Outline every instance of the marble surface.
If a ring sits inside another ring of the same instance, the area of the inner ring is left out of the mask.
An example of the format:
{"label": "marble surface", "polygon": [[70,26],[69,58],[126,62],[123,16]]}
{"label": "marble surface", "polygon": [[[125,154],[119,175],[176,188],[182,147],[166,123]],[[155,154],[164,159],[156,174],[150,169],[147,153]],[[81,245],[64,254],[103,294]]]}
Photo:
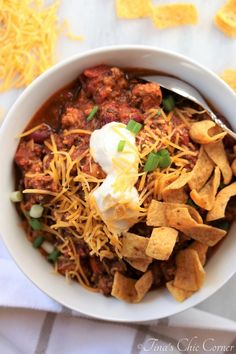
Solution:
{"label": "marble surface", "polygon": [[[213,25],[213,17],[217,10],[225,1],[219,0],[196,0],[188,1],[195,4],[199,11],[199,22],[197,26],[189,26],[165,30],[156,30],[150,19],[130,20],[121,20],[116,18],[115,11],[114,0],[61,0],[61,5],[59,13],[60,18],[69,20],[71,24],[73,31],[83,36],[85,41],[80,42],[72,41],[67,38],[62,38],[58,41],[57,50],[57,57],[59,61],[72,55],[90,49],[108,45],[131,44],[144,44],[175,51],[188,56],[202,64],[217,73],[221,73],[226,68],[236,68],[236,39],[227,38]],[[235,302],[236,284],[236,275],[227,284],[214,295],[196,307],[204,310],[236,320],[236,306]],[[0,95],[0,107],[6,115],[8,110],[22,91],[23,90],[12,90],[8,92]],[[155,2],[161,3],[167,3],[175,1],[164,0]]]}

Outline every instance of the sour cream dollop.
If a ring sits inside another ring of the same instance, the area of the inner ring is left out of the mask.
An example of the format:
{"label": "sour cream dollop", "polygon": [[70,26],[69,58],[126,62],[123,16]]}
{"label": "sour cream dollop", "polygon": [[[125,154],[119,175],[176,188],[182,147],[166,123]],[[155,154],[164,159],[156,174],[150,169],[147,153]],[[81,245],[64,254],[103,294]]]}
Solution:
{"label": "sour cream dollop", "polygon": [[[103,220],[111,231],[118,234],[125,232],[138,221],[140,205],[138,191],[134,186],[137,180],[138,176],[139,154],[135,142],[135,135],[127,129],[125,124],[117,122],[112,122],[105,125],[100,129],[94,131],[91,136],[90,141],[90,152],[93,158],[107,174],[107,176],[102,184],[92,193],[98,209]],[[121,140],[125,141],[124,149],[118,153],[118,145]]]}

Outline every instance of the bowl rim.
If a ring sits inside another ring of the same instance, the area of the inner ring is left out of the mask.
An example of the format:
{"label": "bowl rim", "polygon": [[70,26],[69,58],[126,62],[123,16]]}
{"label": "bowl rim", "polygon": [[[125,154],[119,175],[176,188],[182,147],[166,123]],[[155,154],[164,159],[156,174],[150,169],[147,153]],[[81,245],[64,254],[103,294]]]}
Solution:
{"label": "bowl rim", "polygon": [[[75,61],[91,56],[108,52],[136,51],[136,50],[154,53],[161,53],[175,58],[191,64],[212,77],[221,83],[221,85],[232,98],[236,99],[236,96],[234,92],[219,76],[198,62],[182,54],[177,53],[173,51],[157,47],[144,45],[131,45],[127,44],[125,45],[120,45],[104,46],[73,55],[54,65],[39,76],[28,86],[24,90],[19,96],[9,110],[4,120],[0,129],[0,141],[4,141],[4,136],[5,130],[12,119],[12,114],[34,87],[53,73],[56,72],[65,66],[69,66]],[[23,265],[18,263],[10,246],[8,246],[7,238],[1,231],[2,239],[6,247],[18,268],[23,272],[26,277],[44,293],[55,301],[75,311],[78,311],[82,314],[87,315],[93,318],[109,321],[124,322],[144,322],[157,319],[157,316],[154,311],[153,316],[144,317],[146,316],[141,316],[137,319],[119,318],[114,318],[114,316],[106,314],[106,315],[102,317],[91,312],[86,311],[70,306],[64,301],[56,297],[47,290],[38,285],[36,279],[32,279],[30,275],[27,275],[27,272]],[[236,273],[236,268],[234,272],[233,269],[220,283],[217,287],[210,290],[207,295],[202,296],[201,294],[193,300],[191,304],[187,302],[182,303],[177,310],[168,313],[165,317],[168,317],[179,313],[195,306],[208,298],[217,291]],[[50,94],[52,94],[58,90],[56,90]]]}

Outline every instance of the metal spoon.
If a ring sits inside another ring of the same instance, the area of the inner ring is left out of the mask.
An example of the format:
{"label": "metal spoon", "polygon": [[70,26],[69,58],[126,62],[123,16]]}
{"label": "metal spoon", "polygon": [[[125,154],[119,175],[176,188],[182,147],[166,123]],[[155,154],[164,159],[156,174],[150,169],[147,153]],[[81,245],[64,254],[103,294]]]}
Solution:
{"label": "metal spoon", "polygon": [[173,92],[181,96],[194,102],[200,106],[205,110],[206,110],[212,120],[219,126],[220,126],[223,131],[227,132],[230,136],[236,140],[236,133],[226,126],[213,112],[199,92],[192,86],[178,79],[162,75],[156,75],[154,76],[143,76],[140,78],[146,81],[150,81],[157,82],[163,88]]}

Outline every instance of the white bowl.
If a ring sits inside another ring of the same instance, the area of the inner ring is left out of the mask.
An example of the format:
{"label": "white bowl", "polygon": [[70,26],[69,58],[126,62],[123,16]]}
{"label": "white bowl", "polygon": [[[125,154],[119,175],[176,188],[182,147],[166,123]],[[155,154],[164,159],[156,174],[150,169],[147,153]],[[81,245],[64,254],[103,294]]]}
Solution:
{"label": "white bowl", "polygon": [[83,54],[77,55],[58,64],[36,79],[22,94],[11,109],[6,118],[0,132],[0,164],[1,168],[0,179],[0,231],[7,248],[18,266],[31,281],[52,298],[64,305],[85,314],[102,319],[120,321],[143,321],[161,318],[172,315],[196,305],[218,290],[235,272],[236,243],[234,239],[236,224],[232,225],[230,232],[224,241],[211,258],[206,266],[206,280],[202,289],[182,303],[176,302],[166,290],[156,290],[149,293],[140,304],[127,304],[112,298],[107,298],[99,294],[87,291],[75,282],[67,283],[64,277],[50,273],[52,268],[36,250],[32,248],[20,226],[20,221],[14,205],[9,201],[9,196],[14,187],[13,160],[18,143],[16,136],[23,131],[26,125],[37,110],[53,93],[77,77],[85,68],[104,63],[124,67],[137,67],[157,70],[177,76],[193,85],[212,103],[216,110],[222,113],[228,120],[234,129],[236,129],[235,113],[236,97],[223,81],[210,71],[193,61],[183,56],[164,50],[143,46],[121,46],[97,49]]}

